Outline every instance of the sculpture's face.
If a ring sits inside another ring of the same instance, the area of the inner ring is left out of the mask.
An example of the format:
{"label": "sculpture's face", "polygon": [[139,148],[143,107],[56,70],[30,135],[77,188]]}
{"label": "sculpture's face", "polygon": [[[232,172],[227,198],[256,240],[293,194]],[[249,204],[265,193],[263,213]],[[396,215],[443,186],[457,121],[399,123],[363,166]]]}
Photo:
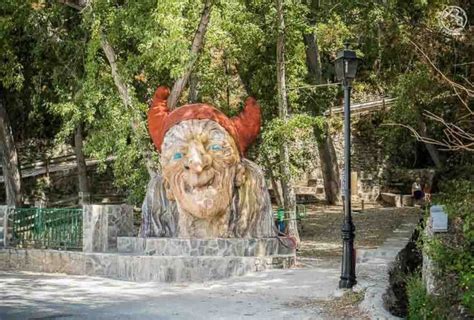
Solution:
{"label": "sculpture's face", "polygon": [[168,198],[177,202],[179,208],[198,218],[209,219],[224,214],[231,204],[234,184],[243,171],[238,150],[233,138],[217,123],[211,120],[186,120],[175,125],[166,133],[162,147],[162,155],[161,159],[163,175]]}

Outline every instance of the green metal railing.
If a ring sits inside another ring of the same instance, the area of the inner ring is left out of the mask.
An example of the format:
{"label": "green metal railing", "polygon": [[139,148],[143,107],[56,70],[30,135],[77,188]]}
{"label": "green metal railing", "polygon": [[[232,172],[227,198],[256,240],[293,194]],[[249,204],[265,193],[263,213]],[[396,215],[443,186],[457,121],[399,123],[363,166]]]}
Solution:
{"label": "green metal railing", "polygon": [[12,208],[9,214],[9,222],[12,232],[12,236],[10,244],[15,247],[27,248],[64,249],[82,249],[82,209],[52,208]]}
{"label": "green metal railing", "polygon": [[[297,204],[296,207],[296,220],[300,220],[306,218],[307,212],[306,206],[302,204]],[[278,210],[272,214],[277,221],[286,221],[290,220],[289,218],[285,218],[285,212],[283,208],[278,208]]]}

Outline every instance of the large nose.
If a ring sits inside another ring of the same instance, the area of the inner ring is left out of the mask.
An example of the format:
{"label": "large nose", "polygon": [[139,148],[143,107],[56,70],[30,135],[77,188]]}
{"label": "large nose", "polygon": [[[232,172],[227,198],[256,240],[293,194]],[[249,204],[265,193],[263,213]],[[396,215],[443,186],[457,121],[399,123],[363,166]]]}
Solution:
{"label": "large nose", "polygon": [[188,165],[189,170],[193,172],[198,174],[200,173],[209,167],[211,160],[210,155],[206,154],[205,150],[203,146],[199,144],[194,144],[192,145],[191,145],[189,150]]}

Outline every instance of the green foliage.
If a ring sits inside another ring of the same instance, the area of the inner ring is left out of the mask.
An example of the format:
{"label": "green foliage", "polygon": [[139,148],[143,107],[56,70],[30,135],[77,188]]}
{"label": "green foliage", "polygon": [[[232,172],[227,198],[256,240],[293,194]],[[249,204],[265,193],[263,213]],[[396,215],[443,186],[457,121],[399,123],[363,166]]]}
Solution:
{"label": "green foliage", "polygon": [[378,111],[361,116],[354,124],[353,134],[358,137],[368,142],[372,143],[379,144],[383,141],[385,137],[381,133],[384,128],[382,129],[381,125],[383,124],[386,119],[388,115],[386,111]]}
{"label": "green foliage", "polygon": [[408,315],[407,319],[410,320],[443,319],[442,318],[436,317],[433,311],[435,305],[432,297],[428,294],[422,279],[419,274],[412,274],[407,280],[408,311]]}
{"label": "green foliage", "polygon": [[442,187],[445,193],[440,200],[445,206],[454,229],[456,237],[446,244],[444,250],[433,251],[433,258],[440,266],[442,273],[451,273],[457,275],[458,284],[462,297],[462,302],[470,311],[474,316],[474,183],[471,181],[451,181]]}
{"label": "green foliage", "polygon": [[[437,31],[437,11],[449,2],[445,0],[420,0],[408,3],[398,0],[364,3],[349,1],[285,1],[286,68],[289,106],[291,117],[287,125],[278,120],[276,77],[276,13],[274,0],[247,1],[233,0],[215,2],[203,49],[198,57],[190,57],[190,46],[199,21],[203,1],[177,0],[110,1],[95,0],[82,13],[57,1],[31,0],[5,0],[0,2],[0,86],[5,92],[7,108],[17,140],[23,142],[33,138],[43,138],[53,144],[70,143],[72,133],[80,122],[84,126],[86,154],[104,161],[112,156],[116,184],[129,191],[133,203],[139,203],[148,179],[144,163],[144,153],[154,153],[146,128],[147,104],[158,84],[172,86],[191,60],[198,59],[192,75],[197,84],[198,101],[211,103],[230,116],[238,113],[246,96],[253,95],[258,99],[263,111],[263,131],[261,144],[254,147],[257,160],[279,169],[279,144],[289,142],[293,173],[299,172],[313,161],[314,141],[328,126],[330,133],[341,130],[340,118],[333,117],[325,120],[321,117],[327,109],[341,105],[341,87],[335,84],[333,60],[345,41],[349,41],[362,59],[353,90],[354,101],[372,100],[389,93],[398,98],[396,105],[388,113],[374,114],[358,124],[361,137],[381,144],[394,163],[404,168],[427,163],[419,154],[427,154],[422,145],[414,140],[405,128],[384,125],[388,123],[398,123],[418,128],[424,110],[430,110],[469,129],[458,98],[452,95],[452,88],[441,81],[439,75],[421,59],[409,40],[422,45],[437,66],[455,80],[469,79],[469,71],[462,73],[452,63],[470,61],[468,46],[469,38],[447,39]],[[317,87],[308,76],[303,34],[315,32],[323,78]],[[126,109],[116,89],[110,66],[101,47],[101,41],[105,36],[115,51],[118,71],[130,94],[130,105]],[[463,155],[447,162],[447,169],[473,167]],[[443,137],[442,127],[425,119],[429,135],[435,138]],[[189,95],[186,91],[179,102],[186,103]]]}
{"label": "green foliage", "polygon": [[433,201],[444,205],[445,209],[448,214],[450,227],[448,234],[440,235],[424,243],[424,250],[435,262],[437,273],[436,277],[439,284],[440,299],[449,301],[448,307],[438,311],[439,314],[445,314],[448,319],[451,311],[449,306],[463,305],[471,315],[474,315],[474,196],[474,184],[472,181],[460,180],[446,183],[441,186],[442,193]]}
{"label": "green foliage", "polygon": [[267,124],[263,131],[262,140],[259,150],[264,158],[259,160],[265,164],[269,163],[274,166],[273,173],[275,177],[281,177],[279,161],[280,146],[284,143],[289,145],[290,160],[292,174],[296,175],[309,165],[312,158],[312,153],[307,151],[314,146],[315,139],[314,132],[321,134],[326,120],[322,117],[313,117],[301,114],[292,117],[285,123],[282,119],[276,118],[269,122]]}
{"label": "green foliage", "polygon": [[13,88],[19,91],[22,87],[24,79],[23,70],[23,66],[18,55],[17,48],[14,37],[15,31],[18,32],[16,29],[20,22],[28,21],[28,10],[29,4],[25,1],[22,5],[16,1],[9,0],[1,2],[0,6],[0,12],[2,13],[0,17],[0,46],[2,49],[0,52],[0,59],[2,62],[0,65],[0,83],[3,88]]}

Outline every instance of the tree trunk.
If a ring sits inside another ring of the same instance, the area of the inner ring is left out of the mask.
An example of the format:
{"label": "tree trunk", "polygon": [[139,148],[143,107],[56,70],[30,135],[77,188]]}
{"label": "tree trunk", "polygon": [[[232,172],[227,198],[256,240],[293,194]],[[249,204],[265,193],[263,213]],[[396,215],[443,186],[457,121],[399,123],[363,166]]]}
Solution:
{"label": "tree trunk", "polygon": [[322,76],[321,65],[318,46],[317,39],[314,33],[309,33],[307,34],[303,34],[303,38],[305,46],[306,61],[306,65],[308,70],[308,79],[311,84],[322,84]]}
{"label": "tree trunk", "polygon": [[201,18],[197,29],[194,37],[191,49],[191,58],[182,77],[177,80],[174,85],[171,91],[167,101],[168,108],[171,110],[175,108],[178,101],[188,81],[193,69],[195,63],[198,57],[198,52],[202,49],[205,35],[210,18],[211,11],[213,3],[213,0],[206,0],[203,10],[201,14]]}
{"label": "tree trunk", "polygon": [[6,192],[6,204],[9,206],[21,206],[22,202],[21,185],[21,177],[19,168],[19,164],[17,152],[8,116],[5,105],[3,88],[0,87],[0,153],[3,159],[2,164],[3,173]]}
{"label": "tree trunk", "polygon": [[326,125],[325,131],[322,138],[318,140],[318,151],[319,155],[324,187],[326,198],[327,204],[341,204],[341,192],[339,168],[337,162],[337,158],[332,138],[329,133]]}
{"label": "tree trunk", "polygon": [[[102,34],[101,39],[101,46],[106,56],[110,66],[113,79],[116,86],[119,92],[122,101],[125,107],[128,108],[131,106],[131,100],[129,94],[128,88],[126,84],[123,80],[118,70],[115,52],[104,34]],[[141,152],[144,159],[147,170],[151,178],[155,176],[157,171],[150,151],[144,148]],[[139,135],[139,131],[140,121],[139,117],[133,116],[130,124],[133,132],[137,135]]]}
{"label": "tree trunk", "polygon": [[284,204],[283,200],[281,196],[280,188],[278,183],[277,180],[273,174],[272,169],[274,166],[273,162],[272,164],[269,159],[265,153],[263,153],[263,158],[266,165],[266,171],[270,179],[272,185],[272,189],[274,193],[275,199],[278,207],[283,208]]}
{"label": "tree trunk", "polygon": [[196,103],[198,102],[199,92],[198,88],[199,80],[197,76],[198,75],[192,74],[189,81],[189,92],[188,103]]}
{"label": "tree trunk", "polygon": [[284,207],[284,203],[280,192],[280,187],[277,180],[275,178],[271,172],[271,170],[269,170],[270,174],[270,178],[272,186],[273,192],[274,190],[275,199],[276,203],[279,208],[283,208]]}
{"label": "tree trunk", "polygon": [[80,199],[80,203],[90,203],[90,193],[88,180],[87,173],[87,167],[85,157],[83,151],[83,141],[82,124],[80,123],[76,128],[74,136],[74,152],[75,152],[78,171],[78,187]]}
{"label": "tree trunk", "polygon": [[[111,71],[115,86],[117,87],[121,99],[125,107],[127,108],[131,106],[131,101],[127,85],[123,80],[118,70],[116,59],[115,51],[108,41],[107,37],[102,32],[101,37],[101,47],[105,54],[111,68]],[[157,171],[156,165],[154,163],[150,150],[144,148],[142,151],[142,155],[145,161],[145,165],[150,176],[152,178],[156,175]],[[64,4],[77,10],[82,10],[90,4],[90,0],[59,0],[59,2]],[[140,119],[138,117],[134,116],[131,122],[132,131],[138,136],[139,134]]]}
{"label": "tree trunk", "polygon": [[[327,204],[335,204],[341,202],[339,168],[337,164],[337,157],[334,146],[333,140],[328,131],[328,126],[324,127],[323,138],[317,138],[318,146],[318,150],[326,198]],[[305,44],[306,62],[308,73],[308,82],[313,85],[322,84],[322,78],[320,58],[317,39],[314,33],[303,34],[303,39]],[[310,110],[317,110],[318,106],[310,106]],[[320,132],[315,131],[316,136],[319,137]]]}
{"label": "tree trunk", "polygon": [[[438,169],[442,167],[442,162],[439,154],[437,149],[436,148],[433,144],[425,143],[424,144],[433,162]],[[427,128],[426,124],[423,120],[419,120],[419,131],[421,136],[425,138],[427,137]]]}
{"label": "tree trunk", "polygon": [[[288,120],[288,110],[286,85],[285,62],[285,29],[283,0],[276,0],[277,14],[277,26],[278,30],[277,45],[277,76],[278,98],[279,117],[286,123]],[[300,241],[297,227],[296,216],[296,199],[290,169],[289,151],[287,143],[282,143],[280,150],[281,166],[282,177],[281,182],[285,212],[288,223],[288,234],[294,236],[299,244]]]}

